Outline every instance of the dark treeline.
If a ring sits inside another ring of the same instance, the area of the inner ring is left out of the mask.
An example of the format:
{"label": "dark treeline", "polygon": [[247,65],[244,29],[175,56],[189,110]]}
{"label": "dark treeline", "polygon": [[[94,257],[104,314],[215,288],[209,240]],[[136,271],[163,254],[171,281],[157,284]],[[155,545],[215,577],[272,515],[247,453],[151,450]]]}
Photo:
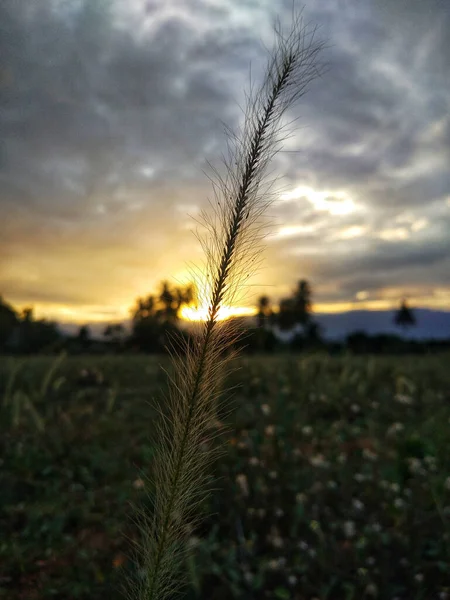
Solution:
{"label": "dark treeline", "polygon": [[[189,337],[189,324],[182,323],[180,314],[183,307],[191,304],[195,298],[194,286],[174,287],[163,281],[158,293],[137,299],[130,311],[132,329],[128,330],[120,323],[109,324],[104,327],[102,339],[94,339],[88,325],[82,325],[74,336],[63,333],[56,322],[34,318],[33,309],[29,308],[19,311],[0,296],[0,353],[25,355],[43,353],[56,353],[64,350],[72,354],[91,353],[126,353],[133,352],[164,353],[174,333]],[[407,340],[402,336],[389,334],[369,335],[362,331],[354,331],[341,342],[332,342],[326,339],[312,312],[312,292],[310,283],[305,280],[300,280],[289,297],[281,299],[278,305],[273,304],[268,296],[262,296],[258,299],[256,316],[252,318],[235,318],[236,324],[243,332],[238,346],[246,353],[273,353],[287,351],[295,352],[320,350],[333,354],[348,352],[355,354],[392,354],[415,353],[421,354],[450,349],[450,340],[440,341],[431,340],[423,342]],[[394,315],[394,323],[404,332],[416,325],[416,318],[412,309],[403,300]]]}

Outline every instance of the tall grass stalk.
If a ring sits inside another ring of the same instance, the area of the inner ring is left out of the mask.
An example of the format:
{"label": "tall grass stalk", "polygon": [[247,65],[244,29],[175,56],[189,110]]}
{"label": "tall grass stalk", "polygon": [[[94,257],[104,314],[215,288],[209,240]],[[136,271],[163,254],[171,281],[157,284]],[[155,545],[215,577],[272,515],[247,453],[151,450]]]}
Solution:
{"label": "tall grass stalk", "polygon": [[223,306],[232,304],[247,279],[257,269],[265,227],[261,218],[271,202],[269,187],[263,185],[267,175],[267,166],[281,146],[284,135],[281,121],[286,112],[305,92],[310,82],[320,74],[316,61],[323,44],[314,40],[315,29],[308,32],[300,13],[294,11],[290,31],[285,35],[278,21],[275,27],[276,46],[270,55],[264,80],[258,91],[248,93],[244,125],[240,135],[229,135],[229,158],[225,159],[226,177],[222,178],[216,171],[213,182],[215,197],[212,213],[202,213],[202,221],[207,233],[200,238],[206,257],[199,290],[201,303],[207,301],[207,318],[195,337],[184,345],[172,348],[173,375],[169,376],[169,391],[166,398],[168,412],[161,411],[161,423],[158,429],[157,450],[155,458],[153,512],[151,517],[141,510],[138,520],[142,535],[140,554],[144,575],[141,580],[133,583],[130,598],[141,600],[162,600],[179,590],[183,577],[183,561],[187,550],[186,537],[198,522],[200,506],[205,499],[208,467],[218,452],[211,443],[213,436],[211,424],[215,420],[217,399],[221,391],[221,383],[233,352],[228,352],[239,334],[230,322],[220,321],[220,311]]}

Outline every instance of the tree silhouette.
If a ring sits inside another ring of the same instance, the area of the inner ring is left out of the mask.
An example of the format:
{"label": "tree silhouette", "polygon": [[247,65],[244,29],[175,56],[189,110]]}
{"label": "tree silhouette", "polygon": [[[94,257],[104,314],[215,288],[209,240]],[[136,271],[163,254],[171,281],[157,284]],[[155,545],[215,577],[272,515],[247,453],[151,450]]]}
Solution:
{"label": "tree silhouette", "polygon": [[123,345],[125,336],[125,331],[124,326],[120,323],[115,323],[117,324],[107,325],[103,333],[103,336],[114,345],[118,346]]}
{"label": "tree silhouette", "polygon": [[258,310],[256,317],[257,319],[257,326],[260,328],[266,328],[272,315],[271,305],[269,297],[264,295],[259,297],[257,306]]}
{"label": "tree silhouette", "polygon": [[79,329],[77,336],[77,340],[79,343],[82,349],[84,350],[88,349],[91,344],[91,333],[89,327],[86,325],[82,325]]}
{"label": "tree silhouette", "polygon": [[305,280],[300,280],[294,293],[293,300],[297,323],[299,323],[304,326],[308,325],[311,321],[311,309],[312,305],[311,298],[312,293],[310,284]]}
{"label": "tree silhouette", "polygon": [[0,348],[4,348],[12,338],[14,332],[17,328],[19,323],[19,319],[17,313],[11,305],[5,301],[0,294]]}
{"label": "tree silhouette", "polygon": [[194,289],[192,284],[182,288],[170,286],[165,280],[161,285],[161,290],[158,296],[152,294],[145,298],[138,298],[135,306],[131,311],[133,323],[132,328],[132,342],[143,350],[154,352],[162,351],[167,341],[167,333],[176,329],[180,311],[183,306],[191,303],[194,298]]}
{"label": "tree silhouette", "polygon": [[394,323],[402,328],[405,332],[410,327],[416,325],[416,319],[414,314],[411,308],[407,304],[406,300],[402,300],[400,307],[396,312],[394,316]]}
{"label": "tree silhouette", "polygon": [[279,311],[277,318],[278,327],[283,330],[288,330],[293,328],[298,324],[302,325],[305,329],[311,322],[311,305],[312,307],[311,297],[312,293],[310,284],[305,280],[300,280],[291,297],[280,300]]}

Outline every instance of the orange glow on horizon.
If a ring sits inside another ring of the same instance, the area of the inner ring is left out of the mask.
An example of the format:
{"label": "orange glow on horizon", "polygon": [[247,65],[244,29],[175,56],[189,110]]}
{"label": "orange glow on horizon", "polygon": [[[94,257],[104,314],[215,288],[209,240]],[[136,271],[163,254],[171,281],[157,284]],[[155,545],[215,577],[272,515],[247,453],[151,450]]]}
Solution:
{"label": "orange glow on horizon", "polygon": [[[256,312],[255,308],[249,307],[240,307],[222,306],[218,312],[218,320],[224,320],[232,317],[245,316],[253,316]],[[206,321],[208,318],[208,306],[196,308],[195,306],[187,306],[182,308],[180,312],[182,319],[188,321]]]}
{"label": "orange glow on horizon", "polygon": [[[129,321],[130,317],[130,307],[122,305],[117,306],[91,305],[71,307],[67,305],[60,305],[51,303],[25,303],[16,304],[13,300],[13,304],[19,312],[27,306],[33,306],[35,318],[40,319],[44,318],[65,324],[83,325],[89,323],[108,324]],[[380,310],[397,310],[400,302],[394,298],[373,300],[365,300],[361,294],[361,299],[350,302],[314,303],[312,307],[312,314],[335,314],[343,312],[359,310],[375,311]],[[408,302],[411,308],[425,308],[439,310],[450,311],[449,298],[447,292],[433,297],[409,297]],[[234,317],[251,317],[257,315],[257,308],[253,306],[224,306],[220,309],[218,319],[222,320]],[[208,316],[208,308],[204,306],[197,308],[192,305],[181,308],[180,314],[181,322],[193,322],[206,321]],[[274,303],[276,312],[276,301]]]}

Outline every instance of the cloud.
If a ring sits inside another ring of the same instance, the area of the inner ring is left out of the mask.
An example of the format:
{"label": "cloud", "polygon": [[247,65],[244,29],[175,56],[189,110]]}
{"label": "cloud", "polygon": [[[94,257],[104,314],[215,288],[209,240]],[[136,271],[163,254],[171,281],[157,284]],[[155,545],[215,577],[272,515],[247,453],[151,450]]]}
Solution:
{"label": "cloud", "polygon": [[[106,304],[122,306],[166,276],[177,275],[185,270],[184,261],[198,258],[199,251],[183,211],[185,206],[205,207],[212,188],[202,173],[208,159],[217,166],[226,147],[221,120],[236,129],[243,118],[240,110],[252,63],[252,81],[259,81],[266,59],[261,42],[272,43],[271,20],[276,13],[287,25],[292,2],[184,1],[78,1],[47,0],[34,4],[5,0],[0,4],[0,184],[1,236],[0,289],[14,301],[74,305]],[[364,0],[350,8],[330,0],[309,1],[304,16],[322,27],[316,34],[330,43],[322,57],[329,67],[288,117],[299,118],[297,131],[274,163],[274,174],[284,175],[283,190],[308,189],[304,196],[273,204],[274,230],[269,239],[266,267],[255,280],[256,286],[274,285],[274,295],[281,295],[300,277],[309,276],[318,290],[317,301],[347,300],[357,292],[369,272],[380,291],[387,285],[414,288],[448,285],[450,161],[450,99],[447,91],[450,72],[450,9],[441,0],[384,0],[374,3]],[[397,218],[409,210],[413,218],[402,223]]]}

